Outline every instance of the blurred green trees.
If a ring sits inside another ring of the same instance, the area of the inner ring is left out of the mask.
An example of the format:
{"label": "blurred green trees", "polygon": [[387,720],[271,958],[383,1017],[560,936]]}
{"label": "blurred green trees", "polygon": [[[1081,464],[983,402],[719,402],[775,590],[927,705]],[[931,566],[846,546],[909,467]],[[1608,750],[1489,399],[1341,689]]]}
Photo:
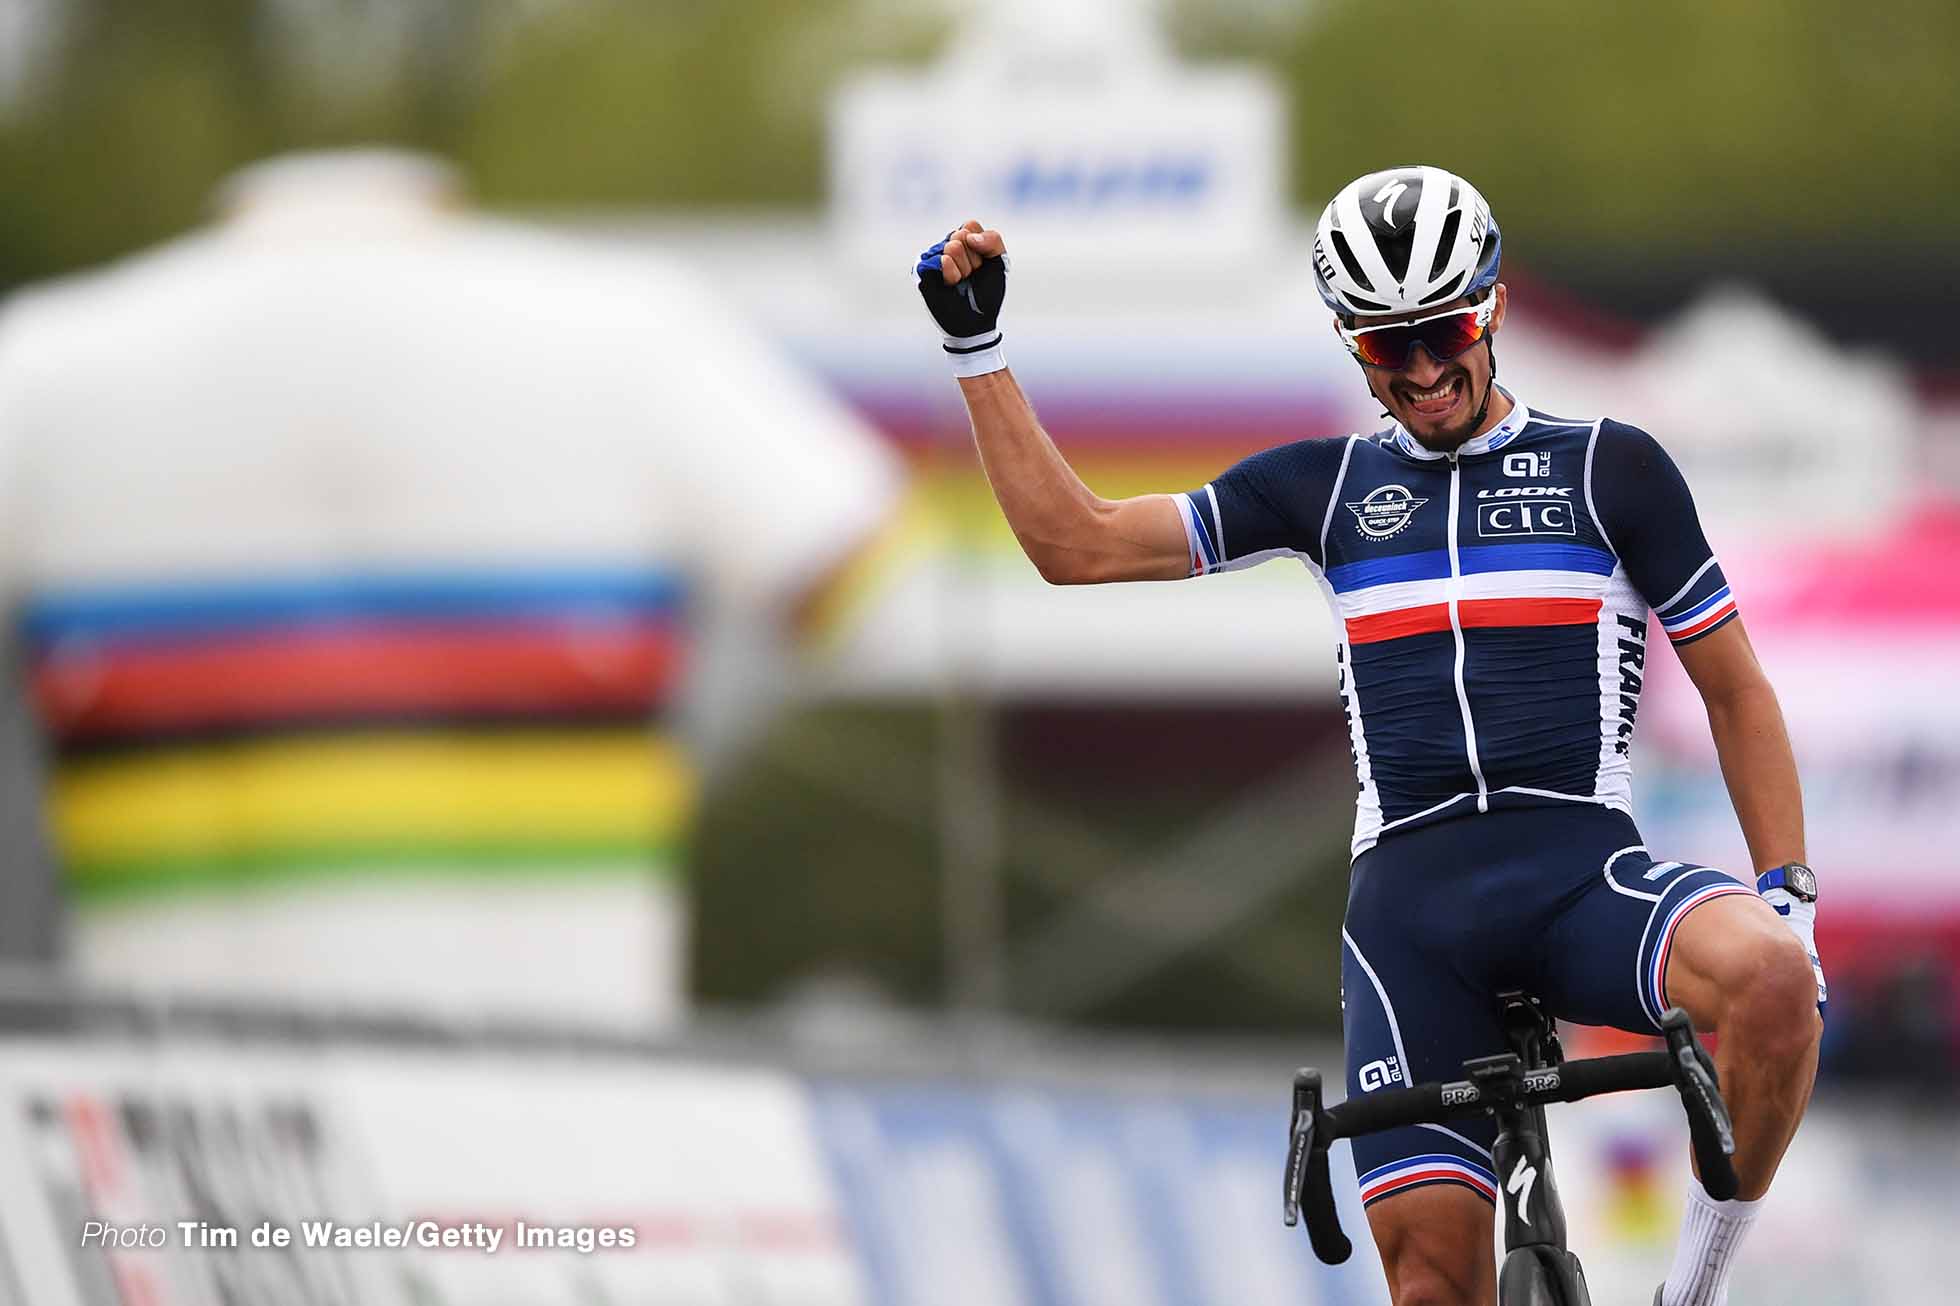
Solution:
{"label": "blurred green trees", "polygon": [[833,74],[856,58],[920,57],[931,33],[915,22],[859,23],[848,0],[174,0],[18,0],[41,21],[0,25],[0,41],[15,41],[9,88],[0,106],[0,288],[101,260],[182,230],[202,219],[215,184],[237,166],[283,149],[383,141],[425,148],[460,160],[482,199],[499,206],[810,204],[822,191],[823,102]]}
{"label": "blurred green trees", "polygon": [[1487,195],[1501,196],[1506,233],[1554,246],[1602,236],[1633,247],[1704,250],[1767,239],[1785,244],[1894,239],[1951,242],[1952,207],[1960,192],[1960,8],[1946,0],[1902,0],[1882,5],[1806,0],[1767,5],[1738,0],[1661,0],[1639,4],[1520,0],[1478,5],[1422,0],[1393,5],[1325,0],[1279,33],[1205,21],[1213,6],[1193,1],[1180,8],[1178,27],[1191,47],[1270,60],[1292,91],[1296,194],[1315,207],[1354,174],[1400,162],[1435,162],[1473,177]]}
{"label": "blurred green trees", "polygon": [[1656,0],[1646,4],[1521,0],[1492,4],[1326,0],[1292,8],[1246,0],[1180,0],[1175,24],[1187,50],[1260,59],[1277,69],[1291,93],[1295,196],[1314,209],[1353,175],[1399,162],[1433,162],[1472,177],[1494,204],[1515,262],[1633,318],[1669,313],[1712,281],[1749,282],[1848,342],[1874,344],[1922,365],[1953,370],[1960,343],[1947,306],[1960,263],[1952,213],[1960,191],[1960,6],[1946,0],[1861,4],[1845,0]]}
{"label": "blurred green trees", "polygon": [[[837,74],[856,61],[925,58],[944,38],[952,6],[891,0],[73,0],[16,0],[43,21],[0,23],[0,40],[15,43],[13,92],[0,102],[0,287],[99,260],[193,224],[217,179],[242,162],[291,146],[384,139],[459,157],[488,201],[511,206],[812,204],[821,193],[824,95]],[[1309,208],[1357,171],[1411,158],[1446,162],[1501,198],[1507,235],[1552,263],[1577,261],[1607,239],[1631,262],[1766,247],[1785,262],[1799,249],[1909,247],[1952,269],[1951,205],[1960,193],[1960,8],[1946,0],[1794,0],[1773,6],[1729,0],[1590,5],[1534,0],[1480,6],[1421,0],[1391,6],[1347,0],[1292,6],[1236,0],[1185,0],[1172,6],[1174,34],[1193,54],[1254,56],[1279,70],[1294,97],[1295,194]]]}

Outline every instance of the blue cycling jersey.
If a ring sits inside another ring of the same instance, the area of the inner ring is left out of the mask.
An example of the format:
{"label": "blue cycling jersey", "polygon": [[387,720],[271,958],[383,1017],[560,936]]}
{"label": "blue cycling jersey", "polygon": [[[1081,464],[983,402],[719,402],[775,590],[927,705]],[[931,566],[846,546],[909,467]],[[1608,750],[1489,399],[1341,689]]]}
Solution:
{"label": "blue cycling jersey", "polygon": [[1372,436],[1295,442],[1253,455],[1201,489],[1178,495],[1195,575],[1247,566],[1272,557],[1299,558],[1320,583],[1340,623],[1339,677],[1360,791],[1352,849],[1356,857],[1386,835],[1466,813],[1577,802],[1631,812],[1629,750],[1643,677],[1649,608],[1676,645],[1702,638],[1734,618],[1737,609],[1678,469],[1651,435],[1607,419],[1573,421],[1536,414],[1517,402],[1503,422],[1450,455],[1430,452],[1397,425]]}

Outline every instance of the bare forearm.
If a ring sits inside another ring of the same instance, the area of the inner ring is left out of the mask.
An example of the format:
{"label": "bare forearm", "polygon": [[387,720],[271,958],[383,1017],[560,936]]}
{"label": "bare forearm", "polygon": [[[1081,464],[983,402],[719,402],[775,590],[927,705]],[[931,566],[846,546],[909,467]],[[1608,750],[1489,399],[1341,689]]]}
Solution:
{"label": "bare forearm", "polygon": [[1792,861],[1806,861],[1801,790],[1793,754],[1778,702],[1769,684],[1765,681],[1708,700],[1708,718],[1722,773],[1757,872]]}
{"label": "bare forearm", "polygon": [[1041,427],[1026,396],[1008,370],[960,380],[983,469],[1005,517],[1031,559],[1040,564],[1045,556],[1068,549],[1084,520],[1094,515],[1096,500]]}
{"label": "bare forearm", "polygon": [[1087,488],[1040,425],[1026,397],[1008,370],[960,379],[981,463],[997,502],[1025,553],[1045,578],[1056,583],[1133,579],[1172,579],[1184,576],[1183,534],[1174,508],[1134,500],[1116,504],[1100,499]]}
{"label": "bare forearm", "polygon": [[1001,359],[998,320],[1007,282],[1006,244],[1000,234],[971,219],[925,252],[917,266],[920,290],[944,337],[969,410],[982,467],[1004,516],[1024,551],[1044,578],[1054,583],[1181,578],[1191,571],[1185,519],[1175,500],[1169,495],[1144,495],[1113,502],[1098,498],[1082,482],[1041,427],[1027,399]]}

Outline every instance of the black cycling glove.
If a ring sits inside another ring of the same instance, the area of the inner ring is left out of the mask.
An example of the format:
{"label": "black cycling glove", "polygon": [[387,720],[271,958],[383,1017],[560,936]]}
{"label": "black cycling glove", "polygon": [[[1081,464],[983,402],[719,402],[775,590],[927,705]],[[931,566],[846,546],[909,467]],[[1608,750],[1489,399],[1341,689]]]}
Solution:
{"label": "black cycling glove", "polygon": [[942,239],[920,254],[915,270],[920,294],[943,334],[943,346],[957,377],[976,376],[1005,369],[998,320],[1004,301],[1009,262],[1005,255],[984,258],[976,271],[953,286],[945,283],[940,265],[947,239]]}

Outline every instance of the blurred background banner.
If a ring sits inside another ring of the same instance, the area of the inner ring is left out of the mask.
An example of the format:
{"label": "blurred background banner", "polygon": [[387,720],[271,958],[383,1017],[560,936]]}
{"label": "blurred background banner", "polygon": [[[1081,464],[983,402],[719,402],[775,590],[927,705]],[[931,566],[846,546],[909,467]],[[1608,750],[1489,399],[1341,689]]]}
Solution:
{"label": "blurred background banner", "polygon": [[[1013,258],[1008,357],[1059,445],[1098,493],[1115,497],[1202,486],[1239,458],[1285,440],[1374,429],[1367,389],[1334,339],[1301,251],[1328,196],[1354,174],[1434,162],[1474,179],[1504,225],[1509,311],[1499,375],[1534,409],[1611,416],[1654,432],[1691,486],[1778,693],[1804,780],[1833,990],[1818,1105],[1774,1199],[1809,1240],[1760,1236],[1735,1301],[1936,1301],[1944,1267],[1911,1241],[1957,1212],[1949,1178],[1960,1084],[1960,8],[1222,0],[0,0],[0,594],[7,605],[9,692],[0,715],[0,992],[62,995],[10,1009],[0,1073],[0,1301],[216,1301],[217,1276],[275,1275],[270,1261],[81,1254],[68,1225],[94,1217],[197,1218],[214,1176],[270,1209],[620,1220],[650,1231],[636,1252],[524,1261],[408,1257],[287,1264],[262,1300],[911,1302],[1381,1301],[1373,1264],[1329,1273],[1280,1236],[1274,1202],[1285,1076],[1301,1062],[1333,1063],[1351,818],[1349,740],[1318,589],[1285,561],[1197,584],[1053,588],[1039,581],[996,509],[909,271],[918,251],[969,216],[1004,230]],[[1643,1303],[1679,1192],[1668,1104],[1596,1104],[1557,1118],[1563,1185],[1600,1301]],[[1747,872],[1698,699],[1670,657],[1649,666],[1636,813],[1650,847]],[[147,1032],[102,1046],[42,1035],[110,998]],[[208,1029],[148,1021],[186,1001],[258,1015],[202,1048]],[[1134,1076],[1095,1064],[1115,1032],[1151,1040]]]}
{"label": "blurred background banner", "polygon": [[[0,1184],[0,1300],[50,1306],[498,1303],[685,1302],[700,1306],[1110,1303],[1340,1306],[1387,1301],[1343,1146],[1334,1157],[1343,1223],[1364,1240],[1348,1264],[1328,1268],[1279,1219],[1275,1069],[1289,1052],[1335,1057],[1337,1048],[1189,1042],[1177,1049],[1101,1037],[952,1039],[920,1025],[906,1045],[840,1059],[756,1027],[718,1023],[659,1048],[538,1031],[496,1034],[286,1017],[278,1026],[211,1013],[165,1012],[44,995],[36,1004],[10,999],[0,1051],[0,1147],[11,1161]],[[1748,1249],[1740,1272],[1758,1300],[1812,1305],[1933,1300],[1960,1146],[1946,1114],[1835,1101],[1819,1104],[1782,1176],[1778,1220]],[[1655,1094],[1553,1109],[1559,1186],[1598,1301],[1636,1304],[1668,1265],[1685,1131],[1677,1105]],[[145,1233],[121,1247],[82,1244],[87,1220]],[[334,1246],[333,1228],[402,1239],[400,1248]],[[257,1228],[288,1230],[293,1249],[251,1245]],[[238,1230],[236,1248],[213,1243],[213,1230]]]}
{"label": "blurred background banner", "polygon": [[1269,74],[1249,63],[1191,65],[1177,59],[1162,31],[1130,0],[1089,0],[1062,7],[1012,0],[967,23],[964,38],[927,70],[860,72],[840,83],[830,107],[829,160],[830,218],[835,238],[864,270],[888,280],[891,248],[907,248],[953,213],[986,213],[990,225],[1015,232],[1015,254],[1107,281],[1111,241],[1121,239],[1160,254],[1171,282],[1248,274],[1268,259],[1285,223],[1285,100]]}
{"label": "blurred background banner", "polygon": [[353,151],[265,162],[228,182],[219,222],[110,270],[16,296],[0,326],[0,416],[9,437],[9,588],[18,608],[19,652],[49,749],[49,829],[70,901],[74,966],[101,982],[228,994],[669,1025],[682,1009],[687,921],[680,870],[696,801],[697,764],[679,726],[695,649],[712,623],[781,615],[877,528],[895,483],[892,459],[866,428],[652,256],[626,261],[537,230],[464,213],[453,176],[414,155]]}

